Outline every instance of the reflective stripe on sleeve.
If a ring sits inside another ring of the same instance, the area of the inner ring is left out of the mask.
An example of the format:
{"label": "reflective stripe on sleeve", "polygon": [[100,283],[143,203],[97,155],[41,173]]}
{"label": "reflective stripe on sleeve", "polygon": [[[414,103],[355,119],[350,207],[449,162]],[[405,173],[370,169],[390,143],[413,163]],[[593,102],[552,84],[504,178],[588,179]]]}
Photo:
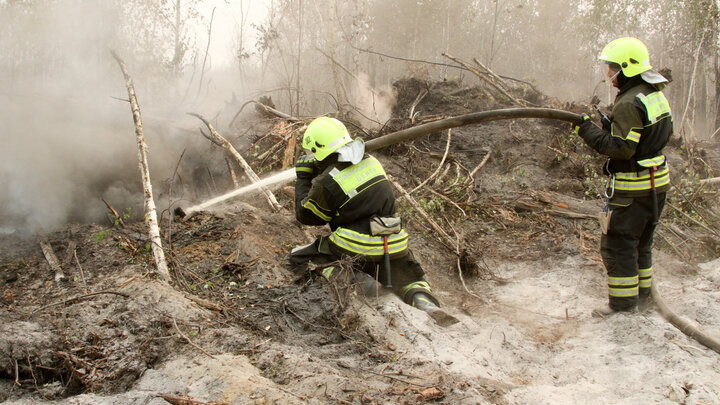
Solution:
{"label": "reflective stripe on sleeve", "polygon": [[640,139],[640,133],[631,130],[626,138],[626,140],[632,141],[633,142],[638,143]]}
{"label": "reflective stripe on sleeve", "polygon": [[323,220],[329,222],[332,218],[329,216],[323,213],[322,211],[326,211],[327,210],[322,210],[315,202],[309,199],[303,204],[303,207],[309,210],[314,214]]}

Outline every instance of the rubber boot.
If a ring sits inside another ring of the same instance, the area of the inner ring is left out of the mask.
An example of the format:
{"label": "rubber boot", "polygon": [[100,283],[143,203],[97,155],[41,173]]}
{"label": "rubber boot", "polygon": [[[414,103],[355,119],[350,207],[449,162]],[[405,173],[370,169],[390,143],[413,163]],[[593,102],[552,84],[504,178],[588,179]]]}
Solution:
{"label": "rubber boot", "polygon": [[638,302],[638,309],[640,312],[644,312],[651,309],[655,306],[654,298],[650,295],[647,296],[640,296]]}
{"label": "rubber boot", "polygon": [[606,318],[611,316],[620,312],[635,312],[637,308],[631,308],[620,310],[613,309],[609,305],[605,305],[605,306],[597,308],[592,311],[592,317],[601,318]]}
{"label": "rubber boot", "polygon": [[363,295],[366,297],[374,297],[378,295],[380,290],[380,285],[375,278],[364,272],[360,271],[355,271],[353,275],[353,283],[355,287],[355,290],[358,294]]}
{"label": "rubber boot", "polygon": [[413,297],[412,306],[425,312],[440,326],[445,327],[452,325],[459,322],[459,320],[438,307],[431,299],[430,297],[423,293],[416,293]]}

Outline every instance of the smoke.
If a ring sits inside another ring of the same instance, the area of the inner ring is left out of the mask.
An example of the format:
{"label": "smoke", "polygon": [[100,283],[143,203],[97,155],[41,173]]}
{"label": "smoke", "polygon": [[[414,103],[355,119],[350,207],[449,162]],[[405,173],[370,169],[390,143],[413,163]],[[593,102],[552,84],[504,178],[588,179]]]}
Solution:
{"label": "smoke", "polygon": [[373,129],[380,129],[391,117],[393,107],[395,103],[395,96],[391,87],[386,85],[378,87],[371,86],[368,75],[364,73],[360,73],[355,81],[350,95],[351,99],[351,104],[356,108],[354,116],[360,122],[363,127]]}
{"label": "smoke", "polygon": [[166,107],[154,108],[176,90],[159,85],[147,72],[151,71],[135,59],[132,46],[124,37],[119,22],[122,16],[121,2],[66,1],[62,2],[36,2],[23,5],[0,4],[0,103],[0,120],[3,124],[0,146],[0,227],[5,233],[16,230],[27,236],[39,232],[50,231],[69,221],[101,221],[107,212],[103,198],[121,213],[131,212],[142,218],[142,187],[138,167],[134,128],[124,80],[118,66],[110,55],[110,49],[116,49],[126,60],[134,78],[143,116],[150,157],[151,172],[156,194],[162,193],[162,179],[169,179],[182,149],[196,145],[188,135],[170,125],[184,122],[184,111]]}

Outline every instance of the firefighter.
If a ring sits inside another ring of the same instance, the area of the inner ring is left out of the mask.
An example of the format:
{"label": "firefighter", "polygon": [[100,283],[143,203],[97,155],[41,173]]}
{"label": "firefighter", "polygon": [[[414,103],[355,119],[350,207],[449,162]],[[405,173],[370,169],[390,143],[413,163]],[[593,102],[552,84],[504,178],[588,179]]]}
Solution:
{"label": "firefighter", "polygon": [[653,269],[652,264],[653,235],[663,208],[670,183],[669,169],[663,150],[673,132],[673,122],[669,104],[662,90],[669,81],[651,68],[647,47],[637,38],[620,38],[611,42],[603,49],[599,58],[607,64],[607,76],[618,91],[610,116],[601,119],[603,128],[596,126],[587,115],[583,115],[583,123],[575,127],[576,133],[593,149],[608,157],[602,169],[609,178],[606,190],[606,204],[600,216],[601,231],[601,255],[607,271],[608,292],[609,296],[608,305],[593,311],[593,316],[604,317],[620,311],[629,311],[647,304],[650,296]]}
{"label": "firefighter", "polygon": [[[342,274],[343,270],[330,264],[346,256],[359,257],[355,280],[365,279],[377,286],[375,278],[391,288],[405,303],[427,312],[441,327],[456,323],[456,319],[439,308],[439,303],[424,278],[424,272],[408,246],[408,234],[402,227],[400,218],[395,217],[395,197],[383,167],[377,159],[365,154],[364,142],[360,139],[352,140],[344,124],[335,118],[321,117],[311,121],[304,134],[302,147],[311,152],[296,163],[295,208],[297,221],[307,225],[329,225],[332,233],[318,238],[311,244],[293,249],[289,259],[296,272],[306,271],[308,261],[320,266],[322,275],[328,279]],[[385,254],[389,257],[389,270],[384,265]]]}

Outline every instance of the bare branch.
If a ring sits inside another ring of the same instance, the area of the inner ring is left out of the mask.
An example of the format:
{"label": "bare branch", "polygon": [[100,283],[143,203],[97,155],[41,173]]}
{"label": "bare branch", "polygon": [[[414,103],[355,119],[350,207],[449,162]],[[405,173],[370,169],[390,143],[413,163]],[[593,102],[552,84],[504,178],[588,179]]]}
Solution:
{"label": "bare branch", "polygon": [[[234,147],[234,146],[217,132],[209,121],[200,115],[195,113],[188,113],[188,115],[194,116],[201,120],[208,128],[212,137],[224,147],[235,159],[240,166],[244,169],[247,176],[253,184],[260,181],[260,179],[247,162]],[[261,187],[262,192],[264,193],[272,209],[278,212],[282,207],[277,200],[273,193],[265,187]]]}

